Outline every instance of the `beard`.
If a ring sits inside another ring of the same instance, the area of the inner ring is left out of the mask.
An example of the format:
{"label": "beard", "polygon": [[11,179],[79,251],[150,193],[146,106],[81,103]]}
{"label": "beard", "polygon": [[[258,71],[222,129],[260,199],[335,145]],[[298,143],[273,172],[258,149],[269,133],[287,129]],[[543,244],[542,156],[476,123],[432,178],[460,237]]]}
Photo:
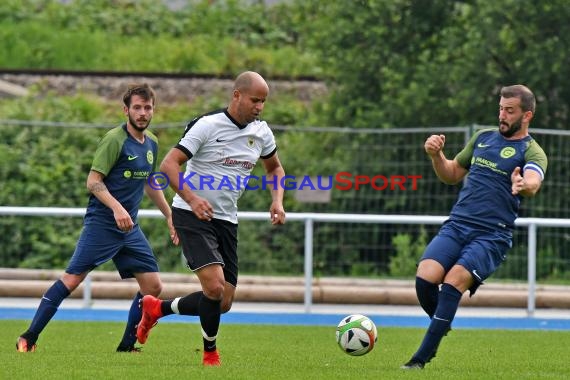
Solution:
{"label": "beard", "polygon": [[[499,132],[505,137],[510,138],[520,130],[522,126],[522,121],[523,117],[521,116],[522,117],[518,120],[509,125],[508,123],[500,121]],[[501,126],[506,125],[508,128],[505,130],[501,130]]]}
{"label": "beard", "polygon": [[132,118],[130,114],[129,115],[129,122],[132,127],[136,130],[140,132],[141,132],[145,131],[148,127],[150,123],[151,119],[145,120],[145,122],[144,126],[140,127],[136,120]]}

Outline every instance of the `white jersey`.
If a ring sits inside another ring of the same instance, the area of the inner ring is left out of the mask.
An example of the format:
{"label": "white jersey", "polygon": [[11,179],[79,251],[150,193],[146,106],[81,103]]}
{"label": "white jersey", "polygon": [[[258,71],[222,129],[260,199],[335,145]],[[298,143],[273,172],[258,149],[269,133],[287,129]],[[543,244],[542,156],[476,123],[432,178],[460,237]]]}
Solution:
{"label": "white jersey", "polygon": [[[189,158],[184,175],[180,177],[180,187],[186,186],[197,195],[208,200],[214,209],[214,218],[237,223],[237,202],[245,190],[248,178],[259,158],[268,158],[276,153],[276,145],[274,135],[265,121],[256,120],[244,126],[235,121],[228,113],[226,108],[199,117],[191,121],[187,126],[183,136],[176,147],[185,153]],[[192,209],[177,193],[173,200],[173,207],[189,210]],[[256,185],[261,185],[261,181],[257,181]]]}

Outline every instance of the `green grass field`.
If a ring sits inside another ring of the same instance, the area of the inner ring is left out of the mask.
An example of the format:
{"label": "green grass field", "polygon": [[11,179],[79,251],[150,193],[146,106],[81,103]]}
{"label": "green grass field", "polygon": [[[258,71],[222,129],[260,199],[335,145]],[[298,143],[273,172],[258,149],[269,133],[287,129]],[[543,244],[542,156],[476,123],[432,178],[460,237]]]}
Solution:
{"label": "green grass field", "polygon": [[404,371],[399,368],[416,349],[424,333],[423,329],[411,328],[379,328],[379,342],[373,351],[363,357],[351,357],[340,351],[335,342],[335,326],[326,327],[225,324],[221,326],[218,343],[222,358],[222,367],[205,369],[201,364],[201,341],[199,325],[195,323],[162,323],[154,329],[142,353],[138,354],[114,352],[123,330],[123,323],[53,321],[41,335],[36,353],[23,354],[15,352],[15,339],[28,325],[28,321],[0,321],[0,379],[231,379],[436,379],[567,379],[570,375],[569,359],[570,331],[521,331],[456,329],[443,340],[437,357],[422,371]]}

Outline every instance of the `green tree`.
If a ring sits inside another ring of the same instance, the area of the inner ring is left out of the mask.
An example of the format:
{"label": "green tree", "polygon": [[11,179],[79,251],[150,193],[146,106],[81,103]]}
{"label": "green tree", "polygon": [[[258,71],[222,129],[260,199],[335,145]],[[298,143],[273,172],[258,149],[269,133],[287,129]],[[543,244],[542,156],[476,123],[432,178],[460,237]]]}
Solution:
{"label": "green tree", "polygon": [[465,1],[443,0],[379,0],[357,1],[343,0],[327,3],[316,0],[300,0],[295,4],[302,9],[304,33],[313,37],[303,41],[305,47],[318,54],[322,66],[326,68],[333,93],[327,118],[328,124],[361,127],[393,127],[484,124],[496,124],[498,92],[503,85],[525,83],[536,93],[540,106],[533,124],[540,127],[566,128],[569,116],[568,107],[570,69],[566,52],[569,44],[570,26],[566,21],[570,16],[570,3],[563,0],[543,2],[512,0],[497,2],[483,0]]}

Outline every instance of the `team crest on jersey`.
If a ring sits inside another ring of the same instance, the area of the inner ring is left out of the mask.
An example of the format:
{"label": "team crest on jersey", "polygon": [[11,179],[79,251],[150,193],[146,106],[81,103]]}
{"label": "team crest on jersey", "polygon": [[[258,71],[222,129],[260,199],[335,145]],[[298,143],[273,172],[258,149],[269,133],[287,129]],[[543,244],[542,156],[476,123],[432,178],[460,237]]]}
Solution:
{"label": "team crest on jersey", "polygon": [[501,150],[500,155],[502,158],[507,159],[512,157],[516,154],[516,150],[512,147],[506,147]]}
{"label": "team crest on jersey", "polygon": [[248,141],[247,143],[249,148],[253,148],[254,146],[255,141],[254,138],[250,137],[249,136]]}
{"label": "team crest on jersey", "polygon": [[146,157],[149,164],[153,164],[154,158],[152,151],[148,150],[150,151],[147,151]]}

